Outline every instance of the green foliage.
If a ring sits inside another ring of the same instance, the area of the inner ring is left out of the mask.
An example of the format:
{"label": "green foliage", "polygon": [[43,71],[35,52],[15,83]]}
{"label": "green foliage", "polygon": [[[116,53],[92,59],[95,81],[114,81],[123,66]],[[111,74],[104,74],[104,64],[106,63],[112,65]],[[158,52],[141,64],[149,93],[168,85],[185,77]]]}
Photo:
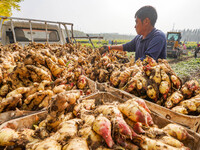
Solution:
{"label": "green foliage", "polygon": [[20,11],[20,8],[19,3],[24,0],[1,0],[0,3],[0,16],[8,16],[8,17],[12,15],[12,9],[14,9]]}
{"label": "green foliage", "polygon": [[187,42],[186,45],[187,49],[193,49],[197,47],[197,42]]}
{"label": "green foliage", "polygon": [[[92,39],[92,42],[96,48],[102,47],[104,45],[109,45],[109,41],[108,40],[104,40]],[[92,46],[89,40],[87,39],[76,39],[76,41],[82,44],[82,45],[92,47]],[[113,40],[118,42],[116,43],[120,45],[123,44],[124,44],[130,41],[131,40]]]}
{"label": "green foliage", "polygon": [[171,65],[172,68],[176,73],[183,81],[191,79],[195,79],[199,80],[200,83],[199,77],[200,77],[199,69],[200,71],[200,58],[194,59],[196,58],[193,58],[187,61],[184,61],[174,64]]}
{"label": "green foliage", "polygon": [[69,60],[66,64],[66,68],[70,63],[70,62]]}
{"label": "green foliage", "polygon": [[131,56],[135,57],[135,52],[127,52],[127,55],[130,59],[130,55]]}

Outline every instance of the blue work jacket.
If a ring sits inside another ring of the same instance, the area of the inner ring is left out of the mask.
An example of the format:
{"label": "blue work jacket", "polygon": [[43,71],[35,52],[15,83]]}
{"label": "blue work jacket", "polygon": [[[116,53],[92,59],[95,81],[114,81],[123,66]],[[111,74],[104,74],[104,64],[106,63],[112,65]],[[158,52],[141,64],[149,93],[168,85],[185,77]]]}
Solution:
{"label": "blue work jacket", "polygon": [[145,39],[142,39],[143,36],[142,35],[138,35],[131,41],[125,44],[123,44],[123,50],[125,51],[132,52],[136,52],[135,55],[135,61],[140,58],[142,60],[148,55],[153,58],[157,61],[158,58],[165,59],[166,59],[166,38],[165,34],[161,31],[157,29],[154,28],[147,36]]}

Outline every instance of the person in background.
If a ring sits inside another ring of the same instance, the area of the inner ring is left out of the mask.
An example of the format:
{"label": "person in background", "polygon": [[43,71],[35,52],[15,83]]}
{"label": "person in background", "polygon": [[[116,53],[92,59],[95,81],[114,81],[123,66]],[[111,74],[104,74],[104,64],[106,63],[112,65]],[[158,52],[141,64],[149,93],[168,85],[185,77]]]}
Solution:
{"label": "person in background", "polygon": [[102,54],[110,50],[117,50],[131,52],[135,52],[135,62],[137,59],[141,59],[141,60],[145,59],[146,55],[150,56],[156,60],[158,60],[158,58],[165,59],[166,59],[166,37],[164,33],[154,27],[157,19],[157,13],[155,8],[151,6],[144,6],[137,11],[135,15],[135,23],[136,21],[135,28],[138,35],[131,41],[125,44],[121,45],[104,46],[100,48],[100,53]]}
{"label": "person in background", "polygon": [[183,49],[186,50],[187,48],[184,42],[183,44]]}
{"label": "person in background", "polygon": [[200,50],[200,44],[197,44],[197,46],[195,50],[194,57],[195,55],[195,60],[197,58],[197,54]]}

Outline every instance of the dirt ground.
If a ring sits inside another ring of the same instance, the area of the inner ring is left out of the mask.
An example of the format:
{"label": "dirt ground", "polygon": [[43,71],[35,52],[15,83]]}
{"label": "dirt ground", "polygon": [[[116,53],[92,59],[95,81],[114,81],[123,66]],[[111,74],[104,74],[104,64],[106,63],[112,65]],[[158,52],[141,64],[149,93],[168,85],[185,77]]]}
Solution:
{"label": "dirt ground", "polygon": [[177,63],[177,62],[189,60],[189,59],[195,57],[193,56],[189,56],[185,57],[182,57],[178,59],[174,59],[168,60],[169,64]]}

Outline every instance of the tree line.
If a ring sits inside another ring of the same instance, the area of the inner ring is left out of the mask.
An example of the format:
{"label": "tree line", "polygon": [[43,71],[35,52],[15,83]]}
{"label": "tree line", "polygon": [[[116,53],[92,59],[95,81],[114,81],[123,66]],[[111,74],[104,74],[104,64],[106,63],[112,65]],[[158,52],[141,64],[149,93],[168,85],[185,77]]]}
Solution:
{"label": "tree line", "polygon": [[182,37],[181,40],[181,41],[185,41],[188,42],[186,41],[200,42],[200,28],[198,29],[188,29],[178,30],[174,30],[174,32],[181,32]]}
{"label": "tree line", "polygon": [[[181,41],[185,42],[190,41],[196,42],[200,42],[200,29],[185,29],[181,30],[174,30],[171,32],[181,32],[182,37],[181,40]],[[93,34],[91,33],[88,35],[93,36],[100,36],[104,37],[105,40],[120,40],[118,39],[125,40],[131,40],[136,36],[134,35],[129,35],[114,33],[105,33]],[[78,31],[75,31],[75,36],[86,36],[86,33]],[[167,33],[166,34],[167,36]]]}

